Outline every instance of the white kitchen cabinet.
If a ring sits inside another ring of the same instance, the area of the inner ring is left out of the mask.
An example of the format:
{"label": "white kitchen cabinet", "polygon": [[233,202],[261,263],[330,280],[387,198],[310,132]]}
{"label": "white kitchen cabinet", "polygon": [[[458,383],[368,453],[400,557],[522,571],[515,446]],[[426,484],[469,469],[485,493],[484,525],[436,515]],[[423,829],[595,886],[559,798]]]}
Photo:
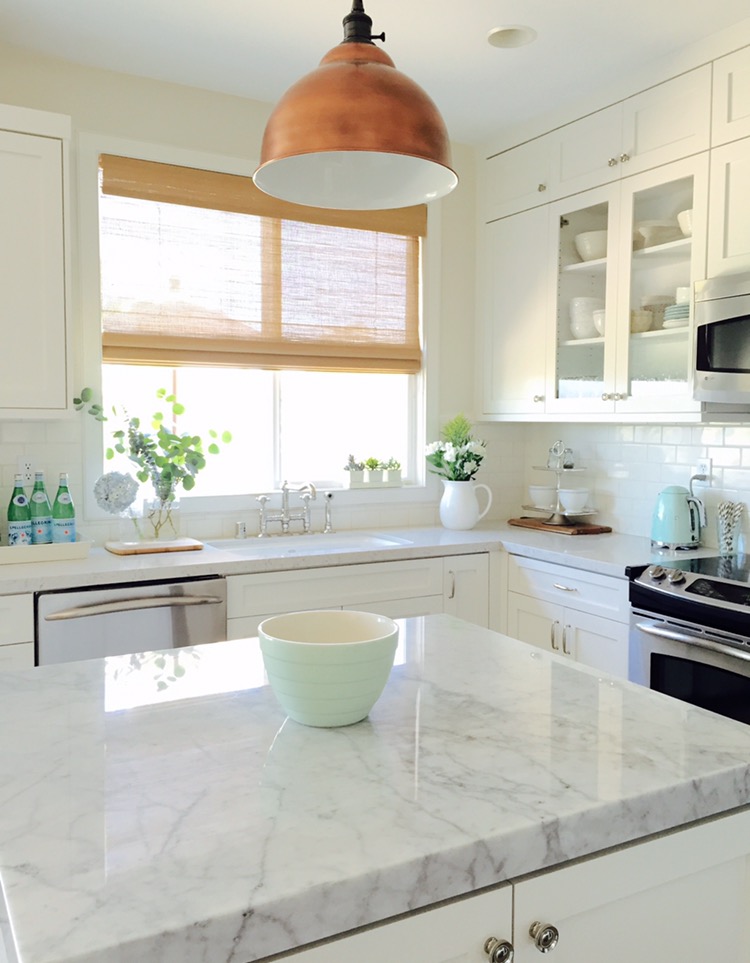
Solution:
{"label": "white kitchen cabinet", "polygon": [[711,65],[704,65],[509,149],[490,156],[481,164],[478,199],[481,221],[488,222],[636,174],[709,149],[711,110]]}
{"label": "white kitchen cabinet", "polygon": [[333,608],[361,609],[397,618],[450,612],[487,627],[489,619],[489,568],[486,552],[471,555],[416,559],[233,576],[227,578],[228,638],[233,639],[256,636],[259,623],[266,617],[291,611]]}
{"label": "white kitchen cabinet", "polygon": [[443,559],[443,611],[473,623],[487,627],[489,623],[489,560],[487,552],[478,554],[459,555]]}
{"label": "white kitchen cabinet", "polygon": [[750,47],[745,47],[714,61],[713,69],[712,123],[711,144],[714,147],[742,138],[750,136]]}
{"label": "white kitchen cabinet", "polygon": [[20,595],[0,596],[0,671],[8,669],[29,668],[34,667],[34,629],[33,596],[20,594]]}
{"label": "white kitchen cabinet", "polygon": [[68,383],[69,341],[66,298],[69,287],[66,254],[66,226],[65,218],[68,139],[70,135],[69,118],[17,108],[0,106],[0,306],[3,329],[21,336],[26,349],[15,364],[6,364],[0,384],[0,417],[49,417],[67,412],[70,392]]}
{"label": "white kitchen cabinet", "polygon": [[747,906],[750,899],[750,813],[741,812],[534,875],[476,896],[470,897],[284,957],[292,963],[382,963],[386,960],[407,960],[411,963],[487,963],[487,939],[512,942],[515,963],[536,963],[540,952],[551,952],[558,963],[588,963],[600,959],[612,963],[682,963],[689,959],[715,960],[724,963],[745,963],[750,952]]}
{"label": "white kitchen cabinet", "polygon": [[501,219],[483,227],[479,313],[480,325],[478,369],[483,373],[479,380],[481,392],[480,409],[484,416],[543,414],[545,385],[545,339],[547,335],[548,293],[551,268],[546,240],[549,227],[549,207],[545,206]]}
{"label": "white kitchen cabinet", "polygon": [[479,204],[483,219],[488,222],[524,210],[545,204],[549,199],[548,195],[552,166],[552,134],[546,134],[489,157],[480,169],[479,188]]}
{"label": "white kitchen cabinet", "polygon": [[[682,327],[664,326],[658,308],[652,328],[635,332],[631,325],[632,312],[661,299],[661,305],[674,304],[676,288],[690,285],[705,272],[705,244],[708,186],[708,153],[697,155],[551,205],[549,261],[557,266],[550,276],[550,310],[545,341],[547,346],[545,412],[571,417],[576,415],[636,418],[650,413],[694,418],[700,407],[691,397],[690,321]],[[570,322],[573,298],[597,298],[605,311],[604,332],[574,330]],[[604,258],[584,261],[577,252],[574,238],[583,232],[607,230],[607,250]],[[653,220],[673,223],[676,238],[647,245],[635,226]],[[677,213],[692,208],[694,227],[693,237],[683,237],[677,225]]]}
{"label": "white kitchen cabinet", "polygon": [[710,140],[711,66],[705,65],[630,97],[619,103],[593,113],[555,131],[552,147],[554,160],[549,191],[550,199],[561,198],[678,160],[708,149]]}
{"label": "white kitchen cabinet", "polygon": [[750,136],[740,140],[726,144],[711,151],[710,190],[711,203],[709,212],[708,233],[707,277],[750,270]]}
{"label": "white kitchen cabinet", "polygon": [[586,665],[627,679],[629,619],[628,586],[627,580],[511,555],[508,566],[507,635],[571,658]]}

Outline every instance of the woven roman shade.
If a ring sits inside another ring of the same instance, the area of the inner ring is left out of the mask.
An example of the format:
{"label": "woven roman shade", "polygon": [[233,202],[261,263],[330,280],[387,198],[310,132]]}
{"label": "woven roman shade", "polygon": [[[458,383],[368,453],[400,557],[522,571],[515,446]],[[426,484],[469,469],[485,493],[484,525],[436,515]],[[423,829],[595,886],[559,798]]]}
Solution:
{"label": "woven roman shade", "polygon": [[420,241],[426,230],[426,207],[367,212],[322,210],[281,202],[256,189],[251,178],[109,155],[101,155],[100,237],[103,358],[107,362],[178,366],[195,365],[414,373],[420,369],[419,307]]}

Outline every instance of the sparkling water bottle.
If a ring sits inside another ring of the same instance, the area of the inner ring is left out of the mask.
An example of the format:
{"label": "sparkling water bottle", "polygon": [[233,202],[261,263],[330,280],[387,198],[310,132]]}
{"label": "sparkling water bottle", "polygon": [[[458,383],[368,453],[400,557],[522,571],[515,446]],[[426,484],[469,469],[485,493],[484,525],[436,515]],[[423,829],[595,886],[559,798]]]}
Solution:
{"label": "sparkling water bottle", "polygon": [[75,508],[68,488],[68,473],[61,472],[59,478],[59,485],[52,510],[52,543],[75,542],[76,534]]}
{"label": "sparkling water bottle", "polygon": [[46,491],[43,472],[35,472],[35,479],[31,499],[32,544],[47,544],[52,542],[52,508]]}
{"label": "sparkling water bottle", "polygon": [[29,501],[23,487],[21,474],[15,474],[14,487],[7,513],[8,523],[8,541],[10,546],[31,544],[32,527]]}

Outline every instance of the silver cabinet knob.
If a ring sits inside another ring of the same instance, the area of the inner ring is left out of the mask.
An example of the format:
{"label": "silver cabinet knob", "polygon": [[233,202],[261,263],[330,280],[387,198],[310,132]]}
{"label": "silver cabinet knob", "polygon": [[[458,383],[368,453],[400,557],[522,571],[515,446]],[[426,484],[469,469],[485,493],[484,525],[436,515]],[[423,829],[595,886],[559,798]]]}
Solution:
{"label": "silver cabinet knob", "polygon": [[486,940],[484,945],[484,949],[489,958],[489,963],[511,963],[514,955],[514,949],[511,943],[505,940],[501,940],[491,937]]}
{"label": "silver cabinet knob", "polygon": [[557,946],[559,939],[559,932],[555,926],[551,924],[536,921],[531,926],[529,930],[529,934],[534,941],[535,946],[540,952],[545,953],[549,952]]}
{"label": "silver cabinet knob", "polygon": [[539,403],[544,401],[546,396],[537,394],[533,396],[533,400],[535,403]]}
{"label": "silver cabinet knob", "polygon": [[610,157],[608,160],[608,165],[609,167],[613,167],[617,165],[618,161],[616,157]]}
{"label": "silver cabinet knob", "polygon": [[601,397],[602,401],[607,401],[612,400],[612,395],[608,393],[603,393]]}
{"label": "silver cabinet knob", "polygon": [[547,187],[545,183],[540,183],[538,186],[538,192],[542,192],[546,191]]}
{"label": "silver cabinet knob", "polygon": [[622,153],[619,158],[620,162],[624,163],[629,161],[630,159],[630,155],[626,153]]}

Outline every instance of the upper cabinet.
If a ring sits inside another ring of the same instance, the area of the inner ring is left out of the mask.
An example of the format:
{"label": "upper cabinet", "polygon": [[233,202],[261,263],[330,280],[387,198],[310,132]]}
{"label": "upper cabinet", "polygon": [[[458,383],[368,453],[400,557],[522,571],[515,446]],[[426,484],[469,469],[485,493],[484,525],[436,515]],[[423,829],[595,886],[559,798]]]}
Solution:
{"label": "upper cabinet", "polygon": [[489,158],[483,166],[479,199],[482,219],[488,221],[654,168],[705,150],[710,146],[711,66],[705,65],[518,146]]}
{"label": "upper cabinet", "polygon": [[68,382],[69,340],[67,300],[69,288],[68,278],[65,211],[66,201],[67,152],[70,133],[70,119],[56,115],[0,105],[0,313],[3,329],[22,340],[24,349],[15,363],[6,365],[0,384],[0,417],[50,417],[68,410],[70,392]]}
{"label": "upper cabinet", "polygon": [[710,195],[711,199],[709,219],[707,278],[742,271],[750,271],[750,136],[740,140],[727,143],[711,151]]}
{"label": "upper cabinet", "polygon": [[750,136],[750,47],[747,47],[714,61],[713,90],[712,128],[711,140],[712,146],[718,146],[737,139]]}
{"label": "upper cabinet", "polygon": [[[551,260],[557,269],[551,280],[547,365],[546,408],[547,413],[628,415],[693,413],[700,408],[691,398],[690,366],[690,291],[693,281],[704,274],[707,197],[708,157],[706,153],[628,178],[616,184],[573,197],[551,206]],[[691,211],[692,234],[679,228],[677,214]],[[587,244],[601,244],[601,250],[583,247]]]}

